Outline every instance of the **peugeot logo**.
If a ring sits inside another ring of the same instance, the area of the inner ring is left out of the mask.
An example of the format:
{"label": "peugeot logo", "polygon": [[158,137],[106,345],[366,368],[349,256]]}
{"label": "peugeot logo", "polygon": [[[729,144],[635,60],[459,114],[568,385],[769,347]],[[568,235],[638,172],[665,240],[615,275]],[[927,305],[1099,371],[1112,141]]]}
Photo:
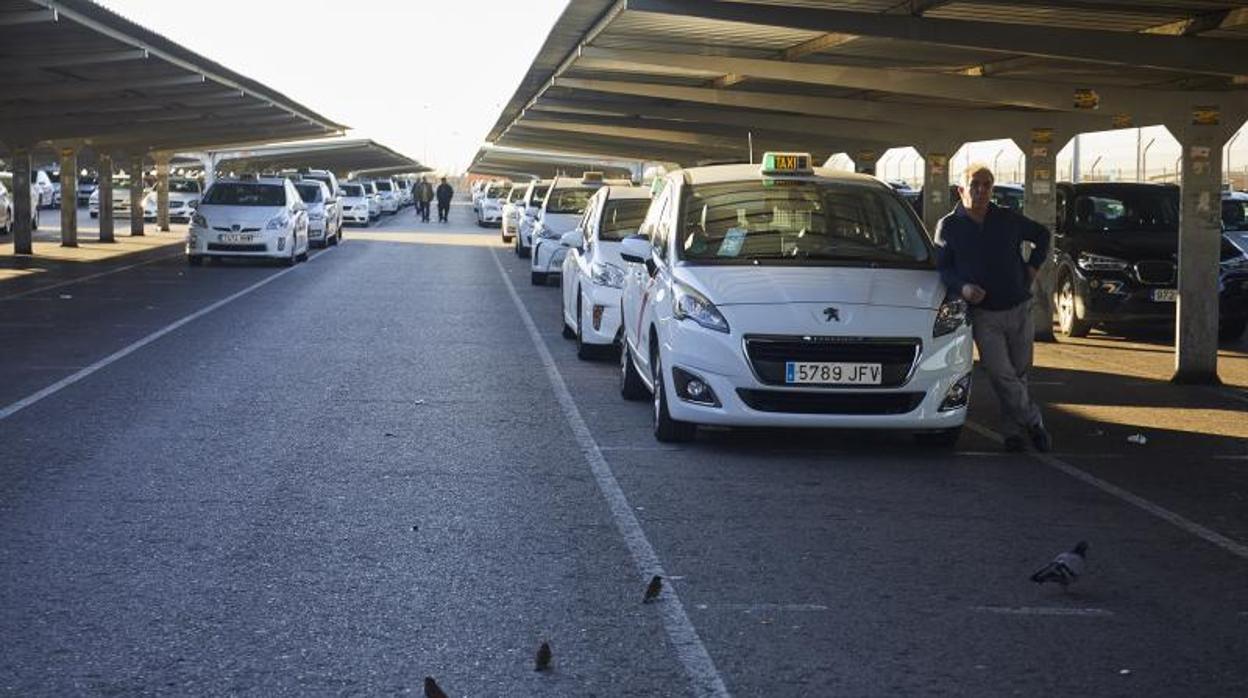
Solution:
{"label": "peugeot logo", "polygon": [[823,310],[823,313],[827,322],[835,321],[839,322],[840,320],[838,307],[828,307]]}
{"label": "peugeot logo", "polygon": [[239,224],[235,224],[230,227],[232,227],[232,231],[236,232],[240,231],[241,227]]}

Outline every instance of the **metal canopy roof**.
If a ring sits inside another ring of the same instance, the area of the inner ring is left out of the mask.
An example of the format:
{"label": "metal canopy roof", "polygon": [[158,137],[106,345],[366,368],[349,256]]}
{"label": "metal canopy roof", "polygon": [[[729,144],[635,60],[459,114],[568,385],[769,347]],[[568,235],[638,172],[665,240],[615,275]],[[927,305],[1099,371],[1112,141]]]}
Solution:
{"label": "metal canopy roof", "polygon": [[1198,104],[1216,105],[1238,127],[1248,107],[1248,3],[1210,0],[823,0],[573,0],[556,24],[520,86],[486,138],[495,145],[548,148],[690,164],[709,158],[747,158],[749,133],[755,150],[795,148],[826,154],[939,141],[943,143],[1019,136],[1042,121],[1070,133],[1171,122]]}
{"label": "metal canopy roof", "polygon": [[500,176],[516,179],[549,178],[561,174],[572,174],[590,170],[600,170],[610,177],[631,176],[636,162],[615,161],[609,158],[594,157],[550,151],[484,147],[479,150],[470,169],[476,174]]}
{"label": "metal canopy roof", "polygon": [[229,70],[87,0],[0,0],[0,23],[5,39],[0,51],[0,141],[10,148],[34,146],[43,143],[76,143],[116,151],[183,150],[225,143],[253,143],[333,135],[347,129],[269,88]]}
{"label": "metal canopy roof", "polygon": [[376,175],[424,172],[430,170],[415,160],[371,140],[362,139],[281,143],[230,150],[217,150],[209,152],[219,170],[242,169],[271,170],[304,168],[327,169],[342,175],[367,171]]}

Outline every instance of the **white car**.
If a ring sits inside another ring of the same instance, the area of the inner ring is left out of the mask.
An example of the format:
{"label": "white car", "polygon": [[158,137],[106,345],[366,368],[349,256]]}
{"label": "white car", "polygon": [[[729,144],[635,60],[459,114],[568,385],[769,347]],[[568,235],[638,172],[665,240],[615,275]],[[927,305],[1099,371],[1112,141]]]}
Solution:
{"label": "white car", "polygon": [[[169,215],[171,221],[185,223],[189,221],[202,195],[202,186],[199,180],[172,176],[169,180]],[[153,222],[157,216],[157,192],[149,191],[144,198],[144,219]]]}
{"label": "white car", "polygon": [[411,180],[405,179],[394,180],[401,196],[400,203],[400,207],[406,207],[413,204],[413,188]]}
{"label": "white car", "polygon": [[[113,178],[113,188],[112,193],[114,218],[130,218],[130,192],[131,180],[123,175]],[[145,190],[143,198],[145,218],[154,218],[156,214],[155,207],[155,202],[150,190]],[[90,196],[88,207],[90,217],[94,219],[99,217],[99,187]]]}
{"label": "white car", "polygon": [[32,192],[35,192],[39,208],[52,208],[56,203],[56,188],[48,172],[41,170],[31,170],[31,186]]}
{"label": "white car", "polygon": [[500,223],[500,233],[503,244],[512,242],[515,236],[523,203],[523,198],[529,187],[528,183],[512,184],[508,192],[506,200],[503,204]]}
{"label": "white car", "polygon": [[364,185],[358,182],[347,182],[340,185],[342,195],[340,201],[343,223],[350,223],[368,227],[374,217],[370,214],[371,204],[368,193]]}
{"label": "white car", "polygon": [[336,202],[331,195],[329,188],[324,182],[313,179],[304,179],[295,184],[297,191],[307,208],[308,230],[309,243],[317,247],[324,247],[338,244],[339,231],[335,230],[333,224],[329,219],[327,213]]}
{"label": "white car", "polygon": [[303,171],[300,176],[300,180],[314,180],[324,182],[329,192],[329,197],[325,203],[325,212],[327,229],[337,242],[341,239],[341,229],[343,224],[342,195],[340,184],[335,174],[327,170],[319,169],[311,169]]}
{"label": "white car", "polygon": [[565,337],[576,339],[578,358],[590,358],[598,347],[612,346],[618,341],[621,329],[620,304],[627,266],[621,259],[619,251],[621,241],[637,232],[644,218],[651,199],[649,187],[617,186],[604,186],[591,198],[581,222],[574,231],[566,234],[560,243],[569,249],[562,265],[562,299],[561,310]]}
{"label": "white car", "polygon": [[[0,218],[0,229],[5,234],[11,234],[14,220],[13,177],[12,172],[0,172]],[[31,201],[30,209],[31,213],[31,230],[38,230],[39,221],[38,194],[32,189],[30,197]]]}
{"label": "white car", "polygon": [[503,204],[511,188],[509,184],[503,183],[497,183],[489,185],[480,198],[477,213],[477,225],[482,227],[486,226],[501,225]]}
{"label": "white car", "polygon": [[[535,285],[545,285],[550,275],[560,275],[567,250],[560,243],[563,235],[574,229],[584,214],[589,200],[600,188],[608,183],[599,172],[587,172],[580,178],[556,177],[532,225],[530,262],[531,283]],[[627,182],[613,181],[614,184],[623,184]]]}
{"label": "white car", "polygon": [[370,220],[379,220],[383,211],[380,192],[374,181],[363,181],[361,183],[365,190],[368,198]]}
{"label": "white car", "polygon": [[540,211],[553,180],[535,180],[530,182],[523,198],[517,205],[518,209],[518,221],[516,226],[515,245],[514,249],[517,256],[524,258],[530,256],[532,245],[532,239],[533,225],[536,217]]}
{"label": "white car", "polygon": [[872,177],[811,167],[810,155],[766,153],[762,164],[701,167],[671,173],[648,211],[640,233],[621,242],[621,257],[635,267],[626,277],[622,298],[621,394],[628,400],[652,395],[654,434],[660,442],[692,439],[699,423],[731,426],[895,429],[913,431],[935,446],[953,447],[966,419],[972,367],[972,340],[965,301],[947,293],[935,266],[933,246],[912,209],[889,186]]}
{"label": "white car", "polygon": [[393,181],[387,178],[372,181],[377,190],[379,198],[382,213],[390,214],[394,214],[398,212],[400,208],[400,196],[396,187]]}
{"label": "white car", "polygon": [[254,257],[276,259],[289,266],[307,258],[309,245],[307,208],[293,184],[286,178],[261,178],[248,180],[228,179],[218,180],[209,187],[192,219],[187,242],[187,258],[190,265],[199,266],[206,257]]}

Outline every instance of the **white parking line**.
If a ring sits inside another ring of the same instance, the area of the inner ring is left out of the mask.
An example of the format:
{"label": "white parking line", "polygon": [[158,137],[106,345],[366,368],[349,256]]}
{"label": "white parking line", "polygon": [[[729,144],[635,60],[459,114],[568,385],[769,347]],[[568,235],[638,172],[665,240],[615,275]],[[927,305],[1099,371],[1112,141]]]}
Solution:
{"label": "white parking line", "polygon": [[[1248,547],[1226,536],[1216,532],[1149,501],[1125,489],[1097,477],[1048,454],[1028,452],[1031,457],[1049,466],[1134,506],[1223,549],[1243,559],[1248,560]],[[1002,435],[984,426],[968,420],[965,425],[973,431],[998,443],[1003,443],[1004,439]]]}
{"label": "white parking line", "polygon": [[[640,574],[639,590],[655,575],[668,577],[653,547],[646,537],[627,499],[574,401],[551,354],[545,345],[540,332],[506,272],[496,250],[491,249],[489,253],[496,266],[539,355],[555,394],[578,444],[612,513],[613,519],[632,556]],[[730,696],[728,690],[687,614],[669,578],[658,606],[664,627],[677,656],[691,679],[694,694],[700,696]]]}
{"label": "white parking line", "polygon": [[0,302],[20,298],[42,292],[75,284],[128,270],[178,256],[183,256],[183,251],[167,255],[163,255],[147,260],[105,271],[31,289],[6,296],[0,298]]}
{"label": "white parking line", "polygon": [[1006,615],[1049,616],[1057,616],[1110,617],[1114,615],[1111,611],[1095,608],[1042,607],[1009,607],[975,606],[968,609],[973,612]]}
{"label": "white parking line", "polygon": [[[20,411],[74,384],[183,326],[299,268],[295,266],[280,271],[202,309],[180,319],[158,330],[98,361],[26,397],[0,409],[0,420],[6,419]],[[319,254],[310,258],[311,262],[323,255]]]}

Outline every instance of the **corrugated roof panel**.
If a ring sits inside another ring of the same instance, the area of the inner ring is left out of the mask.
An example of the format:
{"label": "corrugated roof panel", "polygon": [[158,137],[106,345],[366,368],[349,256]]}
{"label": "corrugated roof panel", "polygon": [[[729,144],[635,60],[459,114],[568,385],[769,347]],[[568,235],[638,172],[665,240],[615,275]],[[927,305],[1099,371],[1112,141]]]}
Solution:
{"label": "corrugated roof panel", "polygon": [[1045,6],[1042,2],[1034,3],[1024,2],[1004,4],[996,3],[980,3],[972,2],[954,2],[936,7],[926,12],[924,16],[934,18],[953,19],[1091,29],[1114,31],[1134,32],[1188,17],[1186,13],[1160,15],[1154,12],[1134,11],[1125,5],[1122,10],[1112,9],[1102,9],[1105,3],[1098,3],[1095,8],[1075,10],[1068,7]]}
{"label": "corrugated roof panel", "polygon": [[650,41],[660,36],[666,41],[704,47],[707,53],[719,54],[738,49],[759,49],[777,52],[819,36],[821,32],[797,30],[764,26],[746,23],[667,15],[653,13],[624,11],[603,34],[604,38],[609,36],[617,39],[629,37]]}

